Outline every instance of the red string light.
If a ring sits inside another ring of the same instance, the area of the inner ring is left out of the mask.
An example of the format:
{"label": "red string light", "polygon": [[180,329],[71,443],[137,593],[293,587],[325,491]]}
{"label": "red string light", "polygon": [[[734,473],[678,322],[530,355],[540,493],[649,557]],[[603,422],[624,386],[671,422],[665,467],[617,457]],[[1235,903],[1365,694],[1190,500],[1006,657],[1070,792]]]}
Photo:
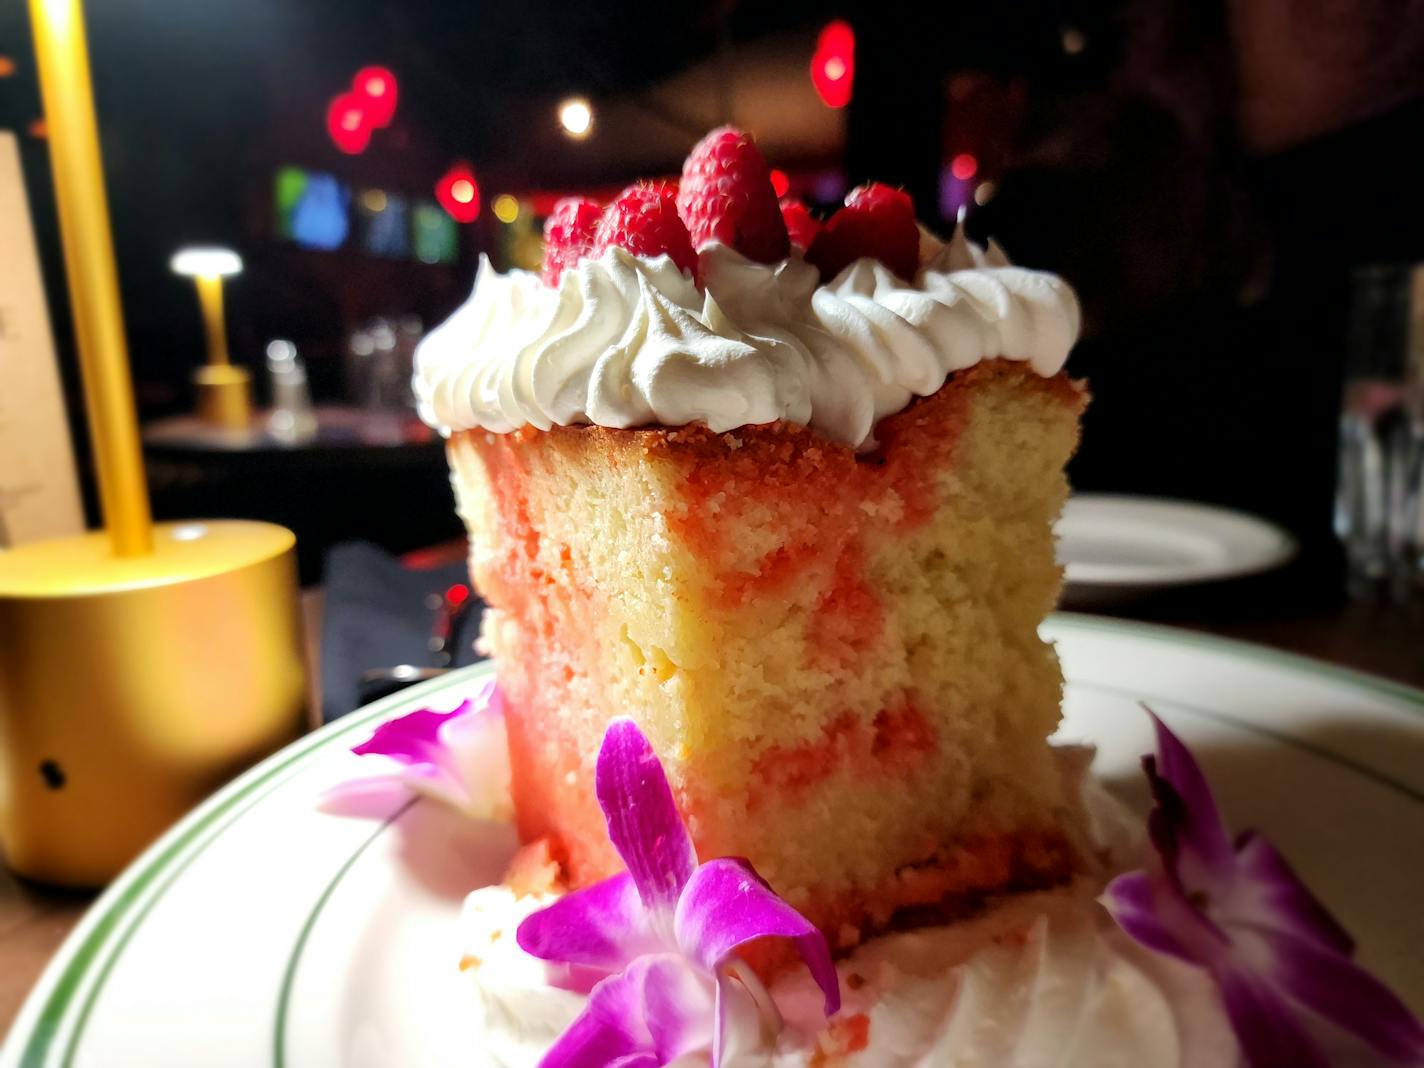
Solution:
{"label": "red string light", "polygon": [[435,195],[442,208],[458,222],[469,223],[477,220],[481,209],[481,201],[478,183],[471,167],[466,163],[456,163],[436,182]]}
{"label": "red string light", "polygon": [[395,113],[398,97],[398,85],[395,75],[387,68],[373,65],[360,69],[353,78],[353,91],[364,100],[367,117],[372,128],[383,128],[389,125]]}
{"label": "red string light", "polygon": [[346,92],[335,97],[330,101],[326,116],[327,131],[333,142],[341,152],[352,155],[360,154],[368,146],[372,131],[364,99],[354,92]]}
{"label": "red string light", "polygon": [[978,172],[978,161],[972,153],[959,153],[952,158],[951,165],[951,172],[954,178],[964,181],[971,180]]}
{"label": "red string light", "polygon": [[811,80],[819,97],[829,108],[843,108],[851,99],[854,75],[854,32],[849,24],[840,19],[828,24],[820,33],[810,67]]}
{"label": "red string light", "polygon": [[394,74],[383,66],[368,66],[358,71],[352,80],[352,88],[332,99],[328,106],[326,120],[328,134],[338,149],[347,154],[359,154],[367,148],[373,131],[388,126],[394,115],[398,97],[398,85]]}

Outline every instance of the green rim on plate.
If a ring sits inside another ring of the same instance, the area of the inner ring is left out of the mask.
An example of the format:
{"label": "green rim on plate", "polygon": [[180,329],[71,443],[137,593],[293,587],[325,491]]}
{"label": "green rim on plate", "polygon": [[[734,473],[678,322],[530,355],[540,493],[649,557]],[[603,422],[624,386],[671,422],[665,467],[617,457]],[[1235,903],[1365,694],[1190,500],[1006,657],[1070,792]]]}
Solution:
{"label": "green rim on plate", "polygon": [[[18,1062],[25,1068],[40,1068],[51,1055],[61,1026],[80,987],[104,946],[112,941],[113,951],[100,967],[85,996],[59,1063],[71,1065],[85,1024],[110,971],[140,924],[187,865],[215,838],[278,785],[310,755],[412,703],[433,700],[448,691],[466,687],[491,672],[489,663],[482,663],[452,674],[407,688],[321,728],[273,755],[219,791],[152,845],[94,905],[84,923],[65,944],[74,946],[35,1020]],[[115,937],[119,924],[130,914],[134,921]],[[139,901],[151,886],[155,892],[140,906]],[[8,1040],[20,1041],[18,1030]],[[39,982],[43,985],[49,976],[48,970]]]}
{"label": "green rim on plate", "polygon": [[[45,972],[31,997],[44,996],[38,1011],[27,1003],[6,1045],[24,1042],[19,1064],[27,1068],[41,1068],[52,1055],[62,1027],[87,978],[92,976],[59,1063],[71,1065],[86,1023],[107,978],[136,930],[188,864],[242,815],[294,773],[307,758],[402,708],[434,700],[450,691],[469,687],[492,671],[487,662],[400,691],[316,731],[262,762],[210,798],[150,847],[95,904]],[[1244,642],[1165,627],[1056,612],[1046,621],[1050,633],[1079,630],[1203,649],[1311,674],[1404,702],[1415,713],[1424,715],[1424,691],[1368,674]],[[1248,724],[1255,732],[1305,748],[1424,803],[1423,794],[1372,769],[1293,738]],[[1193,713],[1221,718],[1221,713],[1187,707],[1174,699],[1162,699]],[[361,847],[363,851],[389,824],[382,824]],[[29,1024],[29,1035],[18,1033],[21,1022]],[[320,901],[308,921],[309,928],[320,908]]]}

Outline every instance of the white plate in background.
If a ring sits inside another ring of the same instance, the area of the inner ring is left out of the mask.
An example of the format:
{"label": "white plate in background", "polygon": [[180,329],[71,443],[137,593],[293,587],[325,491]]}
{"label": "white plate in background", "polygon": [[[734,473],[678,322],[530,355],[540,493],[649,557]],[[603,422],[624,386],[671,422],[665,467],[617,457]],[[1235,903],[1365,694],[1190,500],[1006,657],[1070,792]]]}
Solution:
{"label": "white plate in background", "polygon": [[1293,538],[1277,525],[1248,514],[1194,502],[1124,495],[1076,494],[1069,499],[1055,528],[1059,560],[1064,566],[1069,595],[1094,592],[1132,595],[1162,588],[1234,578],[1270,570],[1292,559],[1298,548]]}

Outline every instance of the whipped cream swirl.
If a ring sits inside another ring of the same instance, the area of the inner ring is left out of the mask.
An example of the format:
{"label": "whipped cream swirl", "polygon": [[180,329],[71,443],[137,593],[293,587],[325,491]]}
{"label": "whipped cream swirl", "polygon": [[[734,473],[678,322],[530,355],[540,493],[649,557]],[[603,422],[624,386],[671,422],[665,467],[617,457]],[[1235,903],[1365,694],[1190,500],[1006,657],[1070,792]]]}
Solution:
{"label": "whipped cream swirl", "polygon": [[[753,1005],[732,1005],[723,1062],[726,1068],[800,1068],[825,1062],[852,1068],[1193,1068],[1234,1068],[1241,1060],[1216,990],[1202,971],[1144,950],[1127,940],[1079,893],[1060,891],[1006,899],[971,921],[874,938],[838,964],[844,1001],[839,1021],[863,1020],[859,1041],[847,1042],[845,1024],[826,1024],[814,982],[804,968],[782,975],[770,989],[783,1027],[770,1035]],[[491,1068],[533,1068],[583,1008],[584,996],[551,985],[546,965],[519,950],[514,933],[521,919],[550,899],[518,898],[505,886],[474,891],[461,916],[471,1005],[479,1046]],[[706,1068],[706,1055],[685,1057],[674,1068]]]}
{"label": "whipped cream swirl", "polygon": [[1040,376],[1057,374],[1077,337],[1081,315],[1073,290],[1055,275],[1013,267],[993,243],[985,251],[967,240],[960,227],[947,245],[928,241],[927,259],[912,285],[869,258],[856,261],[824,286],[815,267],[796,256],[772,265],[751,261],[725,245],[710,244],[698,256],[702,291],[665,256],[643,259],[616,247],[565,272],[554,288],[529,271],[498,272],[482,257],[472,297],[422,341],[416,352],[414,385],[422,419],[445,432],[481,427],[492,432],[588,423],[617,428],[704,423],[715,432],[782,420],[812,427],[832,440],[860,449],[871,447],[877,421],[938,390],[949,374],[994,357],[1026,362]]}

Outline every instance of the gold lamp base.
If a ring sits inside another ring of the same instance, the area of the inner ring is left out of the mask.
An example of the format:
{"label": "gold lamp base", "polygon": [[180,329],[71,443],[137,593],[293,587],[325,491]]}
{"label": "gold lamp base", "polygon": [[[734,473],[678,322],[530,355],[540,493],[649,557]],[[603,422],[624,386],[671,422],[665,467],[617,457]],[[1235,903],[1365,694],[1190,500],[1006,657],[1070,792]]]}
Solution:
{"label": "gold lamp base", "polygon": [[10,867],[29,878],[60,885],[93,886],[105,884],[164,829],[231,775],[300,734],[304,726],[306,683],[292,532],[266,523],[227,520],[161,524],[154,528],[155,551],[144,556],[117,558],[103,532],[0,550],[0,840]]}
{"label": "gold lamp base", "polygon": [[228,364],[204,364],[195,371],[194,381],[197,391],[197,414],[201,420],[211,425],[231,429],[248,429],[251,418],[251,377],[245,369]]}

